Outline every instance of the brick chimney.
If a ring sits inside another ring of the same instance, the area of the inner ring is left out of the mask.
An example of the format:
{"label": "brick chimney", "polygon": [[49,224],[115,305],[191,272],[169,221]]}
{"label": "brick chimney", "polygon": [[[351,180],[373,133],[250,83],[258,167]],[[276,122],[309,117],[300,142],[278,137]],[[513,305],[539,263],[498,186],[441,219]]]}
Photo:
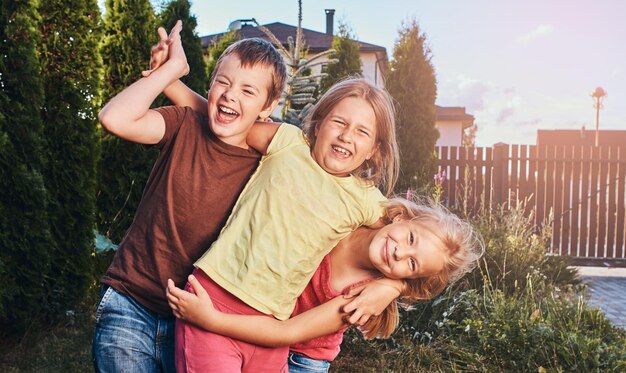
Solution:
{"label": "brick chimney", "polygon": [[333,29],[334,17],[335,9],[325,9],[326,17],[326,34],[329,35],[333,36]]}

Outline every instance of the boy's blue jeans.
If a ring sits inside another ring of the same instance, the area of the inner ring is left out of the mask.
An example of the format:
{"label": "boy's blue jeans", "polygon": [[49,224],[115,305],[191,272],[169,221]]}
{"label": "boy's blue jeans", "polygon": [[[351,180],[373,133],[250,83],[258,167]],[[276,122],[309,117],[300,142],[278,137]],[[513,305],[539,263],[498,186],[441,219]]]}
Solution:
{"label": "boy's blue jeans", "polygon": [[293,353],[289,353],[289,359],[288,363],[289,373],[311,373],[328,372],[330,366],[330,362],[325,360],[319,360],[310,358],[304,355]]}
{"label": "boy's blue jeans", "polygon": [[174,326],[175,320],[173,316],[161,316],[147,309],[130,297],[120,293],[106,285],[102,290],[100,299],[96,311],[96,324],[92,347],[92,355],[94,366],[96,372],[170,372],[175,373],[174,340]]}

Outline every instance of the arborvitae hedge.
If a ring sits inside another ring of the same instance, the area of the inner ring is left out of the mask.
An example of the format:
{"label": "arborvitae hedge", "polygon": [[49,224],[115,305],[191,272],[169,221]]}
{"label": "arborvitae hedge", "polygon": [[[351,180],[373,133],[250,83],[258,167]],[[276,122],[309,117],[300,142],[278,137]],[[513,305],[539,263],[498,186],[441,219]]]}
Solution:
{"label": "arborvitae hedge", "polygon": [[42,66],[45,101],[41,114],[44,122],[45,155],[44,180],[49,193],[48,214],[52,237],[48,250],[54,258],[51,264],[51,274],[46,288],[50,293],[50,306],[62,311],[75,307],[84,297],[91,272],[91,254],[94,249],[96,162],[99,150],[96,132],[97,124],[96,109],[101,69],[101,62],[98,46],[101,39],[100,12],[96,0],[48,0],[40,3],[39,11],[42,21],[40,28],[42,39],[39,48]]}
{"label": "arborvitae hedge", "polygon": [[44,285],[49,276],[51,257],[49,249],[51,243],[47,215],[47,195],[40,169],[42,165],[42,124],[39,111],[43,101],[43,93],[40,75],[40,65],[35,48],[39,41],[37,29],[39,20],[36,10],[36,1],[1,1],[0,6],[0,301],[0,329],[4,332],[23,331],[35,319],[47,313],[48,301]]}
{"label": "arborvitae hedge", "polygon": [[429,47],[427,45],[425,35],[421,33],[417,23],[413,21],[401,28],[399,39],[394,46],[393,59],[390,64],[391,68],[387,78],[387,87],[389,92],[397,102],[396,109],[397,138],[400,150],[401,162],[401,174],[396,187],[397,192],[405,192],[409,187],[419,189],[429,184],[433,177],[436,165],[434,154],[434,148],[439,135],[435,126],[436,120],[435,100],[436,96],[436,80]]}
{"label": "arborvitae hedge", "polygon": [[[119,242],[132,221],[146,182],[157,154],[155,150],[147,150],[141,146],[118,138],[102,131],[102,153],[98,168],[99,174],[97,198],[97,223],[99,231],[107,235],[115,242]],[[104,21],[104,35],[101,51],[104,67],[104,87],[102,98],[105,103],[126,87],[141,78],[141,71],[149,68],[150,48],[159,39],[156,30],[154,10],[148,0],[127,1],[121,0],[107,0]]]}
{"label": "arborvitae hedge", "polygon": [[[169,32],[178,19],[183,21],[183,28],[181,32],[181,38],[185,53],[190,69],[189,74],[181,79],[188,87],[201,95],[206,96],[208,88],[208,81],[206,73],[206,64],[203,57],[203,52],[200,38],[195,31],[197,24],[197,20],[195,16],[190,14],[190,4],[188,0],[173,0],[167,4],[159,16],[160,24]],[[172,104],[167,100],[157,100],[154,106],[161,106]]]}

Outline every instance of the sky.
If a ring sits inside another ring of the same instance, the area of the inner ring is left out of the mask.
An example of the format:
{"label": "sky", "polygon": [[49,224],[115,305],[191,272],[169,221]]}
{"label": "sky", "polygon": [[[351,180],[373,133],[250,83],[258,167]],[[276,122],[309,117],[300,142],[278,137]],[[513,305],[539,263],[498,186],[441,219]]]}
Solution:
{"label": "sky", "polygon": [[[591,93],[600,85],[608,93],[600,113],[600,129],[626,130],[626,3],[621,0],[527,0],[521,1],[465,0],[303,0],[303,28],[325,32],[325,9],[335,9],[335,31],[339,21],[347,23],[358,40],[386,47],[390,60],[401,24],[416,20],[429,45],[438,83],[437,104],[441,106],[462,106],[474,117],[479,129],[475,143],[479,146],[491,146],[498,142],[513,144],[535,144],[537,129],[578,129],[596,130],[596,111]],[[192,2],[192,12],[198,20],[197,33],[202,36],[226,31],[228,24],[235,19],[255,18],[262,24],[276,22],[297,25],[297,0],[242,0],[221,1],[197,0]]]}

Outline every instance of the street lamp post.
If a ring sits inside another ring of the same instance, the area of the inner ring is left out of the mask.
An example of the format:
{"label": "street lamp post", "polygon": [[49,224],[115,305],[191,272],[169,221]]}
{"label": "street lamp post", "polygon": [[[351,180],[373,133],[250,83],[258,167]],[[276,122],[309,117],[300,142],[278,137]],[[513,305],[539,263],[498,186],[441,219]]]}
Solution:
{"label": "street lamp post", "polygon": [[591,96],[594,98],[594,107],[596,110],[596,121],[595,142],[595,146],[598,147],[599,145],[599,110],[603,107],[602,102],[607,93],[602,87],[597,87]]}

